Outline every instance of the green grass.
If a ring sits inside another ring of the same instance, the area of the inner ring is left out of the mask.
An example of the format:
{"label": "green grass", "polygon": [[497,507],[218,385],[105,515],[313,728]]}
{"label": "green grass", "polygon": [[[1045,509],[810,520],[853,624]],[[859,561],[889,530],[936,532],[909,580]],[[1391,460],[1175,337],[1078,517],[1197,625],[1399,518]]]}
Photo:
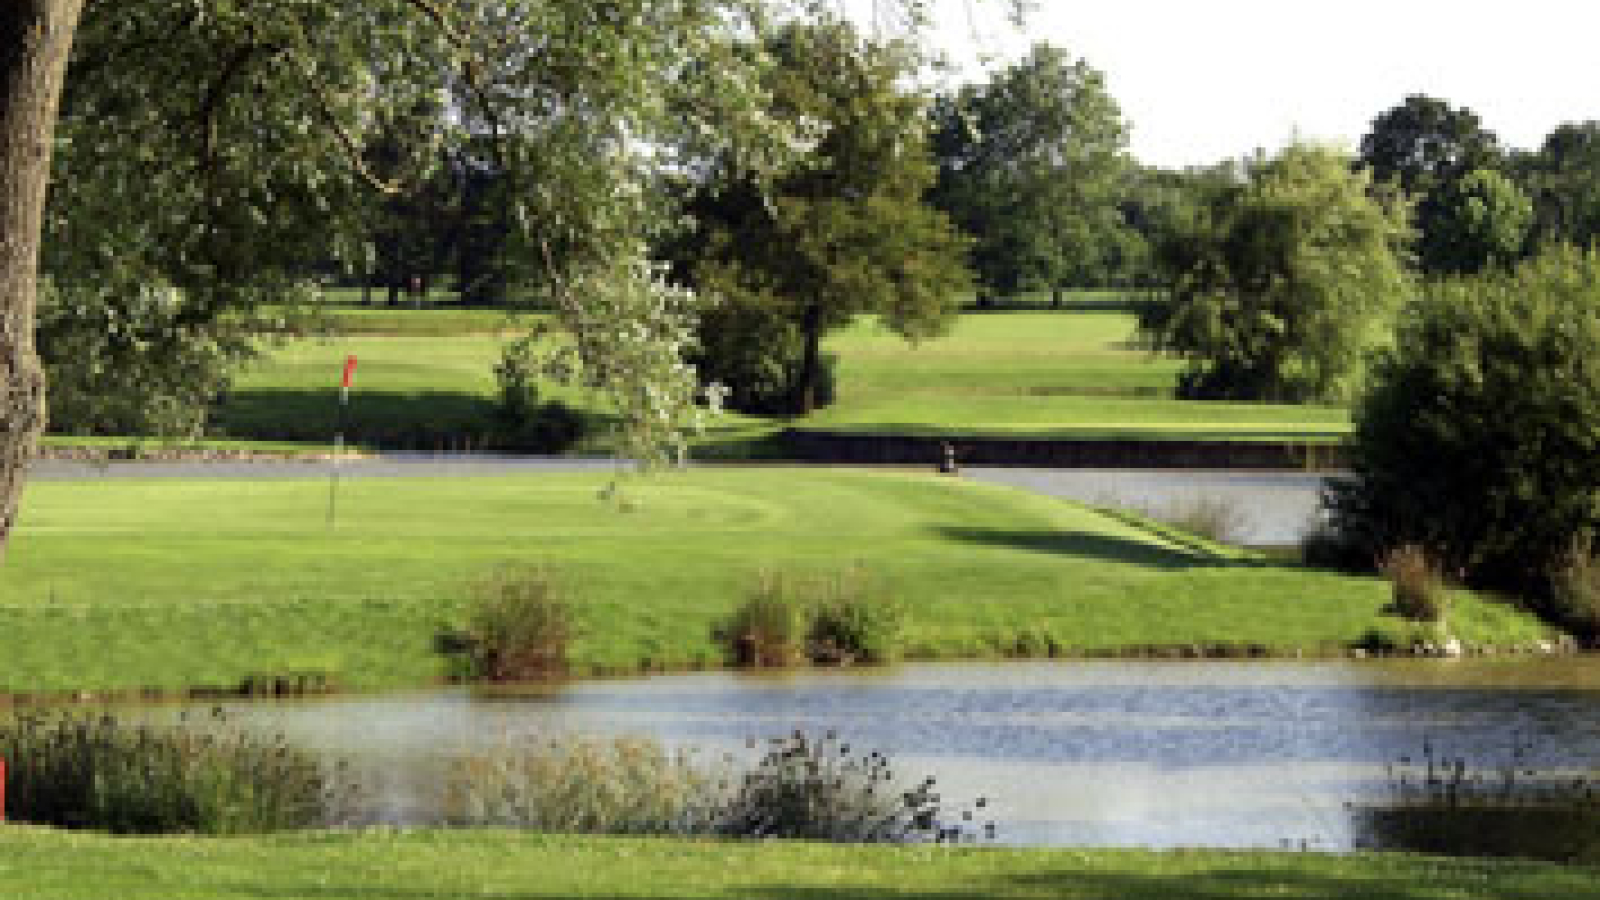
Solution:
{"label": "green grass", "polygon": [[[418,480],[346,479],[340,491],[338,528],[325,526],[327,481],[98,481],[37,483],[29,488],[0,591],[0,691],[235,685],[248,674],[321,671],[349,688],[422,683],[446,671],[432,643],[443,628],[463,624],[472,584],[506,562],[550,565],[571,585],[579,632],[570,654],[578,673],[721,665],[728,653],[711,638],[712,627],[731,612],[763,568],[822,573],[859,563],[908,605],[907,653],[924,658],[992,657],[1027,650],[1105,650],[1133,645],[1219,643],[1316,648],[1353,642],[1370,630],[1404,628],[1380,612],[1389,590],[1376,580],[1305,570],[1018,490],[916,473],[780,469],[717,469],[672,474],[626,485],[627,511],[596,499],[605,477],[596,474]],[[1454,606],[1452,625],[1468,643],[1523,643],[1545,636],[1544,628],[1507,607],[1464,596]]]}
{"label": "green grass", "polygon": [[548,898],[681,898],[685,900],[975,900],[979,898],[1052,898],[1058,900],[1215,900],[1265,897],[1316,900],[1527,900],[1600,898],[1600,871],[1584,867],[1398,855],[1191,851],[1183,852],[961,849],[554,836],[500,832],[316,833],[250,838],[118,838],[0,825],[0,880],[8,900],[452,900],[469,897],[521,900]]}
{"label": "green grass", "polygon": [[[912,346],[869,319],[829,337],[828,350],[839,357],[839,403],[808,418],[786,422],[727,415],[699,445],[710,456],[761,455],[761,445],[785,426],[872,432],[1049,438],[1280,440],[1331,441],[1349,432],[1348,411],[1332,407],[1182,401],[1171,398],[1179,364],[1132,347],[1133,314],[1095,302],[1058,311],[1026,309],[964,314],[947,337]],[[360,359],[349,424],[356,439],[393,446],[450,449],[452,435],[481,433],[491,411],[495,387],[491,370],[504,337],[489,333],[489,321],[505,322],[501,313],[481,310],[352,310],[340,307],[340,320],[369,323],[342,337],[295,341],[244,372],[216,421],[223,432],[237,436],[324,440],[333,428],[339,374],[346,354]],[[552,388],[548,394],[583,406],[589,401],[580,393]],[[471,445],[457,437],[456,450]]]}

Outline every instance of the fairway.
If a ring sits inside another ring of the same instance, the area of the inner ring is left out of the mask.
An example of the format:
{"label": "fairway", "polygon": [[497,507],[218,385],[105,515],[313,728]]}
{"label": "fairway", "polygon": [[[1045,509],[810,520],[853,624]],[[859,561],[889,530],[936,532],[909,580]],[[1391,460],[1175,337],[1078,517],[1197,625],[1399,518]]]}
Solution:
{"label": "fairway", "polygon": [[[725,414],[698,443],[705,455],[741,456],[785,426],[890,433],[1101,439],[1334,440],[1349,432],[1349,413],[1341,407],[1186,401],[1172,398],[1179,362],[1134,347],[1135,316],[1129,311],[1094,305],[1058,310],[1016,310],[961,314],[948,335],[912,346],[874,320],[863,319],[829,337],[826,350],[837,358],[838,403],[804,419],[780,420]],[[334,338],[308,338],[281,346],[242,372],[215,421],[218,431],[235,437],[326,442],[335,427],[337,378],[347,354],[361,359],[348,424],[353,440],[370,445],[424,449],[456,449],[444,435],[481,433],[492,414],[495,386],[492,369],[508,333],[493,333],[506,320],[503,314],[478,310],[340,309],[335,320],[351,323],[351,333]],[[590,408],[594,403],[581,392],[550,386],[545,395]]]}
{"label": "fairway", "polygon": [[[249,674],[316,670],[352,687],[415,684],[445,675],[445,660],[431,649],[441,630],[462,624],[473,584],[506,563],[549,565],[570,585],[582,632],[572,651],[581,673],[723,665],[728,654],[710,635],[764,569],[821,573],[858,565],[883,582],[909,609],[908,655],[923,658],[964,658],[1208,642],[1327,650],[1358,640],[1369,629],[1404,629],[1381,612],[1388,590],[1377,580],[1310,571],[1025,491],[920,473],[757,468],[697,470],[624,483],[623,504],[600,500],[604,475],[348,480],[341,486],[336,527],[326,524],[327,481],[43,481],[30,487],[0,593],[0,689],[14,691],[148,686],[233,685]],[[1543,635],[1543,628],[1506,607],[1464,596],[1452,616],[1452,627],[1468,642],[1523,642]]]}

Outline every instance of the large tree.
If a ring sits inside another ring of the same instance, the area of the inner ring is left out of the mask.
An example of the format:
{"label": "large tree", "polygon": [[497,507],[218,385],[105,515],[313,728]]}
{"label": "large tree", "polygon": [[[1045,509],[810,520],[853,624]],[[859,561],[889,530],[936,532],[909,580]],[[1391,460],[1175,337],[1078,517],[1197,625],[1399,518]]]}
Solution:
{"label": "large tree", "polygon": [[1600,239],[1600,121],[1565,123],[1552,130],[1537,153],[1523,157],[1523,176],[1535,205],[1534,239],[1538,245],[1547,246],[1565,243],[1583,247],[1594,246]]}
{"label": "large tree", "polygon": [[1127,241],[1118,203],[1129,161],[1125,153],[1126,128],[1101,73],[1059,48],[1039,43],[1019,62],[994,74],[987,82],[965,86],[936,102],[933,147],[940,169],[933,201],[977,240],[971,260],[985,294],[1003,296],[1030,289],[1052,289],[1102,280]]}
{"label": "large tree", "polygon": [[1419,267],[1429,274],[1460,271],[1460,255],[1456,241],[1462,229],[1456,217],[1463,207],[1451,202],[1461,194],[1461,182],[1476,170],[1499,168],[1503,155],[1496,135],[1484,128],[1475,112],[1465,107],[1454,107],[1444,100],[1423,95],[1409,95],[1403,102],[1376,117],[1360,144],[1359,162],[1371,171],[1374,183],[1396,187],[1413,200],[1415,206],[1416,254]]}
{"label": "large tree", "polygon": [[1404,205],[1387,205],[1371,197],[1366,173],[1355,170],[1341,151],[1313,145],[1291,145],[1275,158],[1255,161],[1244,182],[1216,184],[1202,204],[1168,236],[1159,253],[1169,281],[1167,295],[1142,313],[1142,332],[1153,347],[1187,359],[1179,390],[1189,397],[1293,402],[1337,398],[1346,393],[1372,340],[1386,330],[1394,308],[1410,293],[1398,246],[1407,236]]}
{"label": "large tree", "polygon": [[927,151],[925,99],[905,86],[915,61],[904,45],[864,39],[842,19],[790,25],[764,44],[774,63],[767,80],[773,118],[790,122],[809,144],[788,168],[763,185],[732,156],[719,161],[730,176],[701,183],[689,210],[699,220],[694,233],[679,250],[680,268],[697,287],[721,301],[702,327],[702,360],[710,375],[760,379],[767,385],[766,398],[740,396],[752,386],[734,384],[734,400],[755,411],[804,414],[816,408],[823,395],[822,335],[862,314],[876,314],[892,329],[913,340],[940,332],[970,284],[960,256],[966,244],[943,214],[923,202],[935,172]]}

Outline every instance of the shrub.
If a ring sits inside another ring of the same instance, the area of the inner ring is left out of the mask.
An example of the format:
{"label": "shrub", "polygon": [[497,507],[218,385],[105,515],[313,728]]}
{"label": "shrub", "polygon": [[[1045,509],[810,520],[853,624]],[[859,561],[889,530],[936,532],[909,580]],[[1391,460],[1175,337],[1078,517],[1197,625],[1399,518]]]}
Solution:
{"label": "shrub", "polygon": [[1550,576],[1553,610],[1557,620],[1590,642],[1600,635],[1600,559],[1596,555],[1592,539],[1585,534],[1570,541],[1565,554],[1558,562]]}
{"label": "shrub", "polygon": [[341,767],[327,768],[316,758],[283,742],[282,738],[263,738],[229,727],[219,712],[193,729],[127,723],[113,716],[79,717],[62,714],[25,714],[0,726],[0,755],[7,763],[6,813],[10,818],[65,828],[102,830],[122,834],[187,833],[217,835],[256,833],[331,824],[352,807],[355,789],[343,777]]}
{"label": "shrub", "polygon": [[468,638],[476,677],[494,681],[534,680],[564,674],[567,669],[568,646],[575,633],[570,606],[552,574],[540,568],[509,568],[499,572],[479,587],[480,603],[474,613]]}
{"label": "shrub", "polygon": [[670,752],[652,740],[620,739],[557,739],[526,748],[506,746],[455,763],[447,782],[446,823],[460,827],[514,827],[546,832],[604,834],[704,834],[717,777],[684,752]]}
{"label": "shrub", "polygon": [[807,654],[814,662],[835,663],[861,662],[875,664],[890,662],[896,657],[905,618],[905,608],[858,568],[817,581],[811,608],[811,621],[807,633]]}
{"label": "shrub", "polygon": [[1460,574],[1468,584],[1544,598],[1550,595],[1550,574],[1558,567],[1572,535],[1596,530],[1600,499],[1600,353],[1600,255],[1559,248],[1528,261],[1514,271],[1440,281],[1402,315],[1393,346],[1376,359],[1369,390],[1355,409],[1356,429],[1350,445],[1353,478],[1332,487],[1325,497],[1332,523],[1346,542],[1372,556],[1390,548],[1412,543],[1432,549],[1444,570]]}
{"label": "shrub", "polygon": [[773,572],[762,572],[754,588],[720,632],[723,642],[729,644],[739,666],[782,667],[792,665],[801,660],[807,631],[808,611],[805,603],[798,595],[798,583],[795,577]]}
{"label": "shrub", "polygon": [[[796,730],[790,737],[770,740],[756,765],[742,776],[714,819],[719,832],[729,836],[806,839],[856,843],[954,842],[978,837],[973,810],[984,808],[986,801],[979,797],[970,808],[946,807],[931,777],[908,788],[895,780],[888,757],[879,752],[855,754],[831,732],[816,740]],[[982,830],[992,834],[992,822]]]}
{"label": "shrub", "polygon": [[1433,623],[1444,620],[1448,605],[1448,591],[1439,570],[1426,550],[1414,544],[1407,544],[1389,551],[1380,561],[1380,572],[1391,582],[1393,599],[1391,608],[1394,613],[1410,621]]}
{"label": "shrub", "polygon": [[905,620],[904,608],[884,592],[879,585],[857,568],[832,575],[810,576],[764,572],[742,606],[717,633],[719,640],[730,647],[739,666],[784,667],[806,660],[823,664],[880,663],[894,660]]}

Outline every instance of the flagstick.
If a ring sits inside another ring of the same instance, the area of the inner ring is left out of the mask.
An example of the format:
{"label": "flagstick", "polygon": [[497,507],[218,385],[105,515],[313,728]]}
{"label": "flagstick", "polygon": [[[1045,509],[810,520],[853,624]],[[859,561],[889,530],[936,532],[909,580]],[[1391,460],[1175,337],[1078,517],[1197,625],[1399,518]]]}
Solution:
{"label": "flagstick", "polygon": [[336,524],[337,499],[340,471],[345,443],[344,436],[346,412],[348,406],[350,386],[356,365],[356,356],[347,356],[340,388],[340,400],[336,415],[335,447],[330,470],[330,482],[327,512],[327,528],[332,529]]}

